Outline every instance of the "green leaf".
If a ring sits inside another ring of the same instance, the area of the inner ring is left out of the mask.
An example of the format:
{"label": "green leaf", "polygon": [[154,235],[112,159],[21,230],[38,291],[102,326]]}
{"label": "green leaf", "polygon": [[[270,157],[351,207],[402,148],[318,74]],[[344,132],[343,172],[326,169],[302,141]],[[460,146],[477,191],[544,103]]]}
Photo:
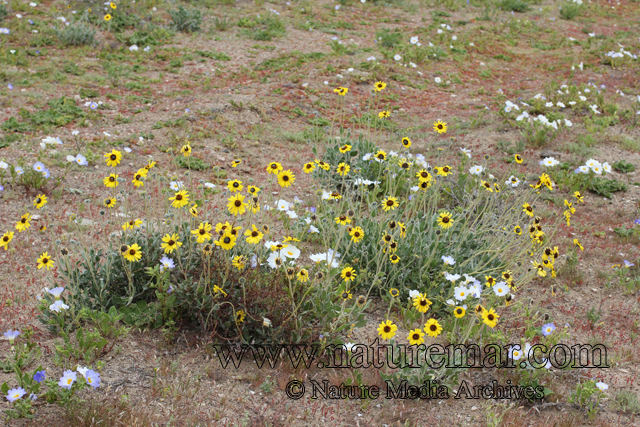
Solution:
{"label": "green leaf", "polygon": [[1,390],[3,394],[7,394],[9,389],[9,387],[7,383],[5,381],[0,388],[0,392]]}

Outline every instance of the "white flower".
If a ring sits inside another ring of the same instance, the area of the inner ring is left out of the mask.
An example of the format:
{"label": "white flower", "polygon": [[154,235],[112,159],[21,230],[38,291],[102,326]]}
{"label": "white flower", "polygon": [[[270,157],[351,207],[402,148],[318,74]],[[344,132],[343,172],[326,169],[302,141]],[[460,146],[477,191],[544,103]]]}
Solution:
{"label": "white flower", "polygon": [[394,55],[394,59],[395,61],[399,61],[403,58],[398,54],[395,54],[397,55]]}
{"label": "white flower", "polygon": [[588,99],[584,96],[582,95],[581,95],[580,94],[579,99],[584,102]]}
{"label": "white flower", "polygon": [[49,306],[49,309],[54,312],[60,312],[60,310],[65,310],[69,308],[69,306],[65,304],[60,300],[56,300],[54,303]]}
{"label": "white flower", "polygon": [[365,154],[362,158],[363,161],[367,161],[370,160],[373,155],[373,153],[369,153]]}
{"label": "white flower", "polygon": [[454,296],[456,300],[460,301],[464,301],[470,294],[470,293],[466,286],[458,286],[454,288]]}
{"label": "white flower", "polygon": [[459,280],[461,276],[458,274],[451,275],[450,273],[446,272],[445,273],[445,278],[450,281],[454,283],[455,281]]}
{"label": "white flower", "polygon": [[455,261],[453,257],[449,256],[442,256],[441,258],[445,264],[450,265],[455,265]]}
{"label": "white flower", "polygon": [[573,106],[577,103],[575,101],[571,101],[567,103],[570,105]]}
{"label": "white flower", "polygon": [[182,181],[172,181],[171,180],[170,185],[171,190],[176,192],[182,189],[184,185]]}
{"label": "white flower", "polygon": [[597,160],[593,159],[588,159],[585,164],[590,168],[593,168],[593,166],[600,164]]}
{"label": "white flower", "polygon": [[351,351],[353,347],[355,344],[350,342],[343,344],[344,348],[348,351]]}
{"label": "white flower", "polygon": [[610,173],[612,170],[611,166],[607,163],[609,162],[605,162],[602,164],[602,168],[605,172]]}
{"label": "white flower", "polygon": [[87,158],[82,155],[83,154],[78,154],[75,159],[75,161],[78,165],[83,166],[87,166],[88,164]]}
{"label": "white flower", "polygon": [[558,165],[560,162],[553,157],[548,157],[542,160],[542,164],[547,167],[552,167]]}
{"label": "white flower", "polygon": [[312,225],[311,224],[309,229],[308,232],[313,233],[319,233],[319,229]]}
{"label": "white flower", "polygon": [[597,109],[597,105],[594,104],[590,106],[590,107],[595,114],[601,114]]}
{"label": "white flower", "polygon": [[469,170],[470,174],[475,175],[480,175],[483,171],[484,170],[483,166],[479,165],[478,165],[471,167]]}
{"label": "white flower", "polygon": [[512,175],[511,175],[508,181],[505,182],[505,185],[510,186],[513,188],[517,188],[520,182],[520,180],[516,177]]}
{"label": "white flower", "polygon": [[272,324],[271,320],[267,318],[263,318],[263,326],[268,327],[270,327]]}
{"label": "white flower", "polygon": [[570,127],[574,126],[573,125],[571,121],[567,119],[564,119],[565,125],[565,126]]}
{"label": "white flower", "polygon": [[554,106],[555,105],[551,102],[548,102],[544,105],[549,108]]}
{"label": "white flower", "polygon": [[292,219],[294,219],[298,218],[298,216],[295,211],[291,210],[287,211],[286,210],[286,214]]}
{"label": "white flower", "polygon": [[274,251],[276,252],[271,252],[267,260],[268,265],[273,269],[278,268],[278,266],[276,263],[276,258],[277,260],[279,257],[282,262],[282,258],[280,258],[280,254],[278,251]]}
{"label": "white flower", "polygon": [[434,81],[436,82],[434,83],[440,84],[442,80],[441,79],[440,77],[435,77]]}
{"label": "white flower", "polygon": [[609,387],[606,383],[600,382],[595,383],[596,387],[602,391],[607,390]]}
{"label": "white flower", "polygon": [[111,137],[111,134],[105,131],[103,131],[103,134],[108,137]]}
{"label": "white flower", "polygon": [[493,289],[496,295],[500,297],[505,295],[509,293],[509,289],[505,281],[496,283],[493,287]]}
{"label": "white flower", "polygon": [[280,211],[285,211],[285,212],[289,210],[292,204],[291,203],[286,201],[286,200],[281,199],[276,202],[277,208]]}
{"label": "white flower", "polygon": [[456,41],[457,40],[457,36],[455,35],[453,35],[452,38],[453,41]]}
{"label": "white flower", "polygon": [[438,34],[442,34],[443,32],[443,30],[442,29],[438,29],[437,32]]}
{"label": "white flower", "polygon": [[150,46],[146,46],[143,50],[146,52],[149,52],[151,50]]}
{"label": "white flower", "polygon": [[77,372],[79,372],[82,376],[86,378],[86,372],[90,370],[89,369],[88,367],[82,367],[78,366],[77,368]]}
{"label": "white flower", "polygon": [[329,263],[331,260],[331,267],[336,269],[339,265],[337,258],[341,257],[339,253],[334,254],[332,249],[328,249],[330,250],[326,253],[314,254],[309,256],[310,259],[315,262],[318,263],[322,261]]}
{"label": "white flower", "polygon": [[520,344],[515,344],[517,345],[512,346],[509,352],[509,356],[514,360],[518,360],[522,357],[523,353]]}
{"label": "white flower", "polygon": [[415,297],[420,295],[420,292],[416,290],[410,290],[409,293],[409,298],[412,299]]}
{"label": "white flower", "polygon": [[414,44],[418,43],[419,39],[417,36],[415,36],[410,38],[410,43],[412,44]]}
{"label": "white flower", "polygon": [[464,156],[465,155],[469,158],[471,158],[471,150],[462,148],[459,149],[463,152]]}
{"label": "white flower", "polygon": [[475,281],[475,283],[471,286],[468,289],[470,293],[472,293],[475,298],[480,298],[481,296],[482,290],[482,286],[479,281]]}
{"label": "white flower", "polygon": [[212,183],[208,182],[206,182],[205,181],[204,186],[207,188],[211,189],[216,187],[216,185]]}
{"label": "white flower", "polygon": [[589,167],[585,165],[578,167],[578,169],[579,169],[581,173],[588,173],[589,171]]}
{"label": "white flower", "polygon": [[446,304],[452,306],[457,306],[457,304],[453,299],[449,299],[445,301]]}
{"label": "white flower", "polygon": [[288,258],[293,259],[297,259],[300,255],[301,251],[296,247],[292,245],[288,245],[288,246],[280,250],[280,257],[283,259]]}

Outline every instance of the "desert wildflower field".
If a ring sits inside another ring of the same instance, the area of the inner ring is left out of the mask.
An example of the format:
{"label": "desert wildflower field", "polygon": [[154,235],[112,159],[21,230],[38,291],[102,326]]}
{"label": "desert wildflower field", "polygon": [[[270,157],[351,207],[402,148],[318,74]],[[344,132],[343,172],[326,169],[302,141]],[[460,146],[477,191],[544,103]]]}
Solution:
{"label": "desert wildflower field", "polygon": [[108,2],[2,0],[0,14],[0,425],[15,426],[625,426],[640,425],[640,175],[640,30],[639,0],[128,0]]}

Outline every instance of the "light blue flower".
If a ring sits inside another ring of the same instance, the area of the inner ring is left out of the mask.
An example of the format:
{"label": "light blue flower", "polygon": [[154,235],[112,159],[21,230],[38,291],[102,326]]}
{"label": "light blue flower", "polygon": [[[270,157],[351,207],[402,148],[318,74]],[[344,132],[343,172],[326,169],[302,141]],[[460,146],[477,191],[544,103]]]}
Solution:
{"label": "light blue flower", "polygon": [[100,386],[100,381],[101,381],[100,377],[98,373],[92,370],[88,370],[84,375],[86,382],[95,389],[96,388]]}
{"label": "light blue flower", "polygon": [[26,392],[22,387],[18,387],[10,390],[9,389],[6,397],[9,402],[14,402],[14,401],[19,399],[24,396]]}
{"label": "light blue flower", "polygon": [[160,261],[162,265],[160,268],[160,271],[164,271],[164,268],[173,269],[175,266],[173,259],[166,257],[168,256],[163,256]]}
{"label": "light blue flower", "polygon": [[45,380],[46,376],[45,374],[45,370],[42,370],[35,373],[33,379],[38,383],[39,383]]}
{"label": "light blue flower", "polygon": [[70,390],[73,385],[73,383],[77,380],[77,376],[76,373],[70,370],[66,370],[63,374],[58,383],[59,386],[68,390]]}
{"label": "light blue flower", "polygon": [[549,323],[542,326],[542,334],[545,336],[547,336],[551,334],[556,328],[554,324],[553,323]]}
{"label": "light blue flower", "polygon": [[8,338],[12,345],[16,337],[20,335],[20,332],[16,330],[15,331],[11,330],[9,330],[4,333],[4,336]]}

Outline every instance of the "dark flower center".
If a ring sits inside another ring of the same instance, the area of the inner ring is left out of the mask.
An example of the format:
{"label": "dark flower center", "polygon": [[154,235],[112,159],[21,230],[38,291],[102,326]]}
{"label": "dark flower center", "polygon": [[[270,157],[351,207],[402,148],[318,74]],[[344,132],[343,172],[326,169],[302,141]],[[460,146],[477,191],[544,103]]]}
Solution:
{"label": "dark flower center", "polygon": [[204,229],[200,229],[200,234],[202,235],[206,234],[206,230]]}
{"label": "dark flower center", "polygon": [[493,321],[494,320],[494,316],[491,314],[490,313],[487,317],[489,321]]}
{"label": "dark flower center", "polygon": [[237,187],[236,188],[240,185],[236,182],[234,182],[233,185],[233,187]]}
{"label": "dark flower center", "polygon": [[283,181],[287,181],[289,180],[289,176],[287,175],[285,175],[282,177]]}
{"label": "dark flower center", "polygon": [[260,234],[256,231],[253,231],[251,234],[251,237],[256,237]]}
{"label": "dark flower center", "polygon": [[115,178],[113,177],[109,177],[109,181],[112,182],[116,181],[115,180]]}
{"label": "dark flower center", "polygon": [[439,124],[437,125],[438,129],[443,129],[443,125],[441,124]]}
{"label": "dark flower center", "polygon": [[419,334],[413,334],[412,337],[413,340],[419,340],[420,338]]}
{"label": "dark flower center", "polygon": [[461,309],[457,309],[456,312],[458,314],[462,314],[462,310]]}
{"label": "dark flower center", "polygon": [[4,236],[3,239],[4,242],[8,242],[9,240],[8,236]]}
{"label": "dark flower center", "polygon": [[238,200],[237,199],[234,203],[234,204],[236,207],[240,207],[242,204],[242,202]]}
{"label": "dark flower center", "polygon": [[113,154],[110,156],[110,160],[115,161],[117,158],[118,157],[114,154]]}
{"label": "dark flower center", "polygon": [[360,233],[356,231],[354,234],[355,237],[360,237]]}
{"label": "dark flower center", "polygon": [[134,255],[136,254],[136,250],[134,249],[130,249],[129,252],[130,255]]}
{"label": "dark flower center", "polygon": [[47,264],[48,262],[48,258],[43,258],[42,261],[43,264]]}
{"label": "dark flower center", "polygon": [[226,244],[230,243],[231,239],[229,237],[225,237],[224,239],[224,243]]}
{"label": "dark flower center", "polygon": [[447,223],[449,222],[449,218],[447,217],[443,217],[442,220],[443,223]]}
{"label": "dark flower center", "polygon": [[420,301],[420,305],[422,306],[426,306],[427,305],[427,301],[423,299],[423,300]]}
{"label": "dark flower center", "polygon": [[394,204],[395,203],[391,200],[390,200],[386,202],[387,206],[393,206]]}
{"label": "dark flower center", "polygon": [[182,200],[182,195],[176,195],[175,200],[180,201]]}
{"label": "dark flower center", "polygon": [[434,332],[437,331],[437,326],[434,324],[433,323],[430,327],[430,330]]}
{"label": "dark flower center", "polygon": [[26,218],[22,218],[21,220],[21,224],[22,222],[23,224],[26,222]]}
{"label": "dark flower center", "polygon": [[385,326],[384,329],[383,329],[385,333],[389,333],[391,330],[390,326]]}

